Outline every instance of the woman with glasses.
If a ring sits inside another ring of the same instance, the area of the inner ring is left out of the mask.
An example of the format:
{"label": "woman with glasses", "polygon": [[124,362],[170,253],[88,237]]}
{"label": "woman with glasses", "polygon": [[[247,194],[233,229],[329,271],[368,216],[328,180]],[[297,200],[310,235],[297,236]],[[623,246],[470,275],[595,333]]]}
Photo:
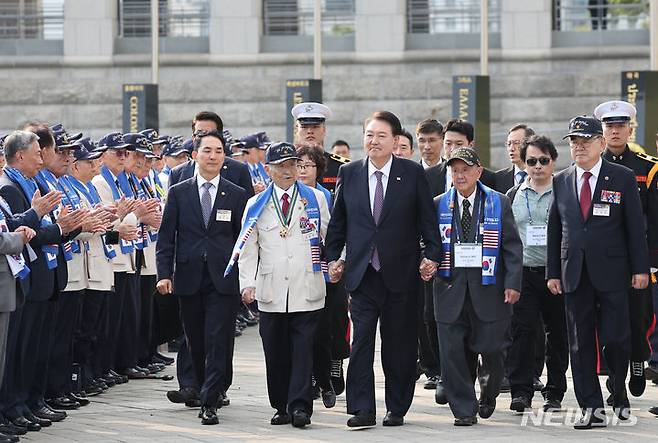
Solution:
{"label": "woman with glasses", "polygon": [[[321,395],[325,407],[330,408],[335,405],[336,395],[341,393],[344,389],[344,382],[342,366],[343,360],[349,357],[349,343],[347,331],[349,327],[347,294],[343,282],[333,283],[327,282],[327,295],[322,317],[316,333],[314,348],[314,397]],[[301,160],[298,162],[299,180],[308,186],[318,189],[325,195],[330,211],[332,207],[332,194],[318,183],[326,170],[327,161],[321,149],[309,146],[302,146],[296,151]]]}
{"label": "woman with glasses", "polygon": [[523,280],[522,295],[518,303],[513,306],[512,327],[513,342],[508,355],[508,366],[512,400],[510,409],[519,413],[531,408],[531,402],[534,392],[533,384],[537,323],[543,319],[547,341],[547,354],[548,382],[542,390],[544,400],[543,411],[559,411],[566,388],[566,372],[568,364],[568,355],[564,299],[551,294],[546,286],[545,271],[547,256],[547,229],[549,210],[553,200],[552,179],[558,152],[549,137],[534,135],[522,141],[519,155],[528,176],[507,193],[512,201],[512,208],[523,244]]}

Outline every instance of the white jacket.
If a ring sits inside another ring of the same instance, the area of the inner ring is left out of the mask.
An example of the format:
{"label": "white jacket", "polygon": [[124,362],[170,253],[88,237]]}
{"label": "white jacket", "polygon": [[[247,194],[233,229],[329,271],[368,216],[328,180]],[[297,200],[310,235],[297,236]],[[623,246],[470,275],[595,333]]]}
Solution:
{"label": "white jacket", "polygon": [[[322,272],[313,272],[309,241],[303,237],[300,227],[300,216],[307,216],[299,197],[293,209],[290,231],[284,239],[280,235],[281,225],[278,219],[271,199],[266,205],[238,260],[239,270],[240,288],[255,287],[260,311],[277,313],[312,311],[323,308],[326,291],[325,281]],[[313,189],[319,205],[321,220],[321,235],[324,239],[330,216],[325,198],[320,191]],[[254,203],[258,195],[248,200],[243,217],[243,223],[248,210]]]}

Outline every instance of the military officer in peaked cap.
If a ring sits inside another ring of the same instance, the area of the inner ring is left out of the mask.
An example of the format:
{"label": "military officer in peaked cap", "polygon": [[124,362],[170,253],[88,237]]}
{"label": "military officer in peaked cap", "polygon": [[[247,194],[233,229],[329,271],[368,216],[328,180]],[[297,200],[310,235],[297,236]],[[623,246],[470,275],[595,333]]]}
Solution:
{"label": "military officer in peaked cap", "polygon": [[[658,168],[658,158],[635,152],[630,149],[628,143],[633,133],[632,121],[636,115],[636,108],[628,102],[617,100],[603,102],[594,109],[594,116],[601,121],[606,145],[603,158],[611,162],[625,166],[634,172],[643,210],[649,244],[651,266],[658,269],[658,187],[651,169]],[[650,351],[648,335],[653,319],[653,306],[650,288],[637,290],[630,288],[629,300],[631,336],[631,353],[629,389],[631,394],[636,397],[642,395],[645,389],[644,363],[649,359]],[[613,400],[609,397],[608,404]]]}

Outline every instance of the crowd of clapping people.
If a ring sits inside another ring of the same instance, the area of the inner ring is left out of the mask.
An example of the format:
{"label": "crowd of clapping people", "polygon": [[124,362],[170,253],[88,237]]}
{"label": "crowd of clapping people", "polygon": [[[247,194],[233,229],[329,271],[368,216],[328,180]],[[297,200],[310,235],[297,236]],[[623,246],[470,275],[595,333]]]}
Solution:
{"label": "crowd of clapping people", "polygon": [[[511,391],[511,412],[531,411],[535,391],[541,392],[544,412],[562,411],[570,364],[578,407],[583,411],[575,429],[606,426],[606,404],[620,421],[631,418],[629,395],[642,396],[648,380],[658,381],[658,353],[654,353],[654,272],[658,266],[658,159],[628,148],[636,109],[627,102],[613,101],[600,104],[590,116],[573,117],[566,133],[572,164],[556,172],[557,148],[552,140],[522,123],[510,128],[505,143],[511,166],[494,172],[483,167],[469,121],[424,119],[410,134],[391,111],[375,112],[363,122],[363,159],[350,161],[350,146],[341,140],[325,145],[330,108],[318,103],[302,103],[294,107],[295,141],[271,142],[264,131],[235,138],[215,112],[201,111],[192,120],[192,137],[160,135],[154,128],[132,133],[110,132],[97,141],[53,123],[31,122],[2,137],[0,188],[0,251],[7,259],[0,269],[0,441],[18,441],[19,436],[66,419],[68,410],[82,408],[113,386],[140,379],[167,379],[162,370],[175,360],[159,352],[161,345],[178,339],[176,362],[177,389],[166,392],[169,401],[200,409],[201,424],[219,424],[218,409],[230,405],[235,339],[245,327],[257,325],[262,342],[272,425],[309,426],[316,398],[328,409],[345,390],[350,428],[376,425],[374,372],[375,334],[379,324],[386,395],[383,426],[401,426],[411,405],[417,380],[424,374],[438,404],[448,404],[458,426],[471,426],[493,414],[499,393]],[[332,163],[341,165],[335,181],[325,179]],[[598,376],[607,375],[605,402]]]}

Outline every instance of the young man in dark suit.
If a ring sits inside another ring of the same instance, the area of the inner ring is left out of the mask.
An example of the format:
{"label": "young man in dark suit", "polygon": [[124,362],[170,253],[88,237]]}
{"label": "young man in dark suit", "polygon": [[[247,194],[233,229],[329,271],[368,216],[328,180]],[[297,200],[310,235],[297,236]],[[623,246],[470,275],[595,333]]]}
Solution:
{"label": "young man in dark suit", "polygon": [[[381,323],[382,347],[382,362],[386,379],[386,399],[387,413],[382,424],[386,426],[401,426],[412,401],[416,377],[417,339],[417,284],[420,271],[428,280],[435,269],[439,251],[436,218],[422,166],[415,162],[394,157],[392,153],[402,129],[399,119],[389,111],[378,111],[365,121],[363,142],[367,155],[366,159],[343,165],[339,172],[336,199],[328,230],[326,243],[330,277],[334,281],[339,281],[345,269],[344,283],[351,296],[351,311],[354,328],[353,344],[347,376],[347,413],[355,415],[348,420],[349,427],[371,426],[375,425],[375,402],[373,364],[376,327],[379,319]],[[420,251],[421,237],[425,245],[425,257],[421,263]],[[341,252],[347,244],[346,261],[340,260]]]}
{"label": "young man in dark suit", "polygon": [[494,188],[497,192],[505,193],[514,186],[523,182],[527,174],[525,170],[525,165],[520,158],[520,150],[523,140],[535,134],[533,129],[524,124],[517,124],[509,129],[505,143],[505,147],[511,164],[509,167],[498,170],[494,174],[495,181]]}
{"label": "young man in dark suit", "polygon": [[584,413],[574,426],[577,430],[606,426],[604,404],[597,374],[597,340],[602,347],[610,372],[613,407],[619,419],[626,420],[630,417],[630,406],[625,390],[625,381],[630,361],[630,332],[628,294],[630,288],[642,289],[648,286],[649,260],[641,204],[634,173],[629,169],[600,158],[605,146],[601,123],[593,117],[583,116],[571,119],[568,135],[573,165],[557,174],[553,181],[554,200],[549,214],[547,244],[547,286],[554,295],[565,295],[571,366],[576,397]]}
{"label": "young man in dark suit", "polygon": [[199,136],[194,140],[197,153],[198,174],[170,188],[158,237],[156,256],[158,278],[157,289],[162,294],[174,294],[179,297],[184,329],[196,377],[201,387],[200,397],[202,408],[200,415],[203,424],[218,424],[216,409],[222,406],[223,394],[228,376],[227,357],[231,353],[236,314],[240,301],[237,269],[224,278],[223,273],[241,229],[241,216],[247,200],[247,194],[245,190],[220,176],[224,160],[224,137],[217,132],[210,132]]}

